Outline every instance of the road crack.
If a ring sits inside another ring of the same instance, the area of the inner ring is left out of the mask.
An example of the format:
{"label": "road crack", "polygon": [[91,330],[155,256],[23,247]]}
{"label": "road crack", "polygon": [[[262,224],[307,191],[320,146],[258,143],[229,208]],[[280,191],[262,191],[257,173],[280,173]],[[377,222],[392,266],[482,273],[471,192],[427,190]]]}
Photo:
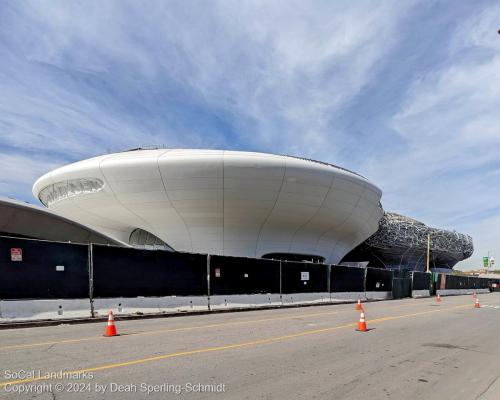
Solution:
{"label": "road crack", "polygon": [[500,372],[490,384],[488,384],[488,386],[474,399],[476,400],[480,399],[483,395],[487,393],[489,389],[493,386],[500,377]]}

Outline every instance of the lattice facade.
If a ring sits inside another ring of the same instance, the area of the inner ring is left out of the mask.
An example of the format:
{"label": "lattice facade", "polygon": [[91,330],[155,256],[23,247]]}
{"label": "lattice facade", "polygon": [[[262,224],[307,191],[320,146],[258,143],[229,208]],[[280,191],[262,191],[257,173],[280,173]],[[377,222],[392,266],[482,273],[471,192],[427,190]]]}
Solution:
{"label": "lattice facade", "polygon": [[430,267],[451,269],[458,262],[471,256],[473,252],[473,242],[471,236],[453,231],[444,230],[430,227],[419,221],[394,213],[385,212],[380,222],[378,231],[346,256],[343,261],[355,262],[368,261],[373,266],[395,269],[426,270],[426,260],[427,238],[430,233]]}
{"label": "lattice facade", "polygon": [[456,254],[467,258],[471,256],[473,252],[473,242],[471,236],[454,231],[432,228],[419,221],[394,213],[389,213],[385,212],[379,224],[379,230],[364,242],[372,247],[381,249],[390,248],[396,246],[410,247],[425,250],[427,246],[427,239],[429,233],[430,235],[430,249],[434,252],[440,252]]}

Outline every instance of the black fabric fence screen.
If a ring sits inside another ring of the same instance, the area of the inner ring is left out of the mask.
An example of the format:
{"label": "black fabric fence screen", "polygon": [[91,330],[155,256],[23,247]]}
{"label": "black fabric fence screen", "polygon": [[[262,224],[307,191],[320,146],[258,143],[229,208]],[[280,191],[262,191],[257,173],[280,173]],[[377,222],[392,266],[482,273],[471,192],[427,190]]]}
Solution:
{"label": "black fabric fence screen", "polygon": [[473,288],[475,289],[480,288],[480,278],[474,277],[468,277],[468,288]]}
{"label": "black fabric fence screen", "polygon": [[260,259],[220,256],[210,256],[210,295],[217,295],[246,294],[273,293],[280,293],[280,265],[279,261]]}
{"label": "black fabric fence screen", "polygon": [[490,280],[478,278],[476,278],[477,280],[475,286],[476,284],[476,288],[487,288],[491,286],[490,282],[492,281]]}
{"label": "black fabric fence screen", "polygon": [[412,277],[412,290],[429,290],[430,288],[431,278],[431,274],[430,273],[418,272],[413,272]]}
{"label": "black fabric fence screen", "polygon": [[0,238],[0,299],[50,299],[89,298],[89,275],[87,267],[87,245],[81,245],[11,238]]}
{"label": "black fabric fence screen", "polygon": [[366,279],[366,291],[392,291],[392,281],[393,275],[391,270],[378,269],[372,268],[367,268]]}
{"label": "black fabric fence screen", "polygon": [[445,289],[464,289],[468,288],[468,277],[465,276],[447,275],[445,279]]}
{"label": "black fabric fence screen", "polygon": [[301,263],[295,262],[282,262],[282,293],[287,294],[298,293],[328,292],[328,273],[329,266],[322,264]]}
{"label": "black fabric fence screen", "polygon": [[330,287],[331,292],[364,292],[364,287],[365,269],[361,268],[341,266],[332,266],[330,280],[331,280]]}
{"label": "black fabric fence screen", "polygon": [[394,299],[404,298],[407,297],[411,297],[411,285],[412,283],[411,278],[393,278],[392,283],[392,294]]}
{"label": "black fabric fence screen", "polygon": [[161,296],[189,296],[208,295],[206,255],[163,251],[159,250],[145,250],[107,246],[93,245],[93,293],[95,298],[116,297]]}
{"label": "black fabric fence screen", "polygon": [[[284,293],[341,292],[392,291],[393,279],[409,279],[407,272],[377,269],[259,259],[138,249],[98,245],[82,245],[15,238],[0,236],[0,299],[61,299],[157,296],[191,296]],[[488,289],[494,281],[482,278],[453,275],[435,274],[435,289]],[[426,290],[430,287],[431,273],[412,272],[412,290]],[[408,293],[407,282],[398,282],[397,295],[404,296]]]}

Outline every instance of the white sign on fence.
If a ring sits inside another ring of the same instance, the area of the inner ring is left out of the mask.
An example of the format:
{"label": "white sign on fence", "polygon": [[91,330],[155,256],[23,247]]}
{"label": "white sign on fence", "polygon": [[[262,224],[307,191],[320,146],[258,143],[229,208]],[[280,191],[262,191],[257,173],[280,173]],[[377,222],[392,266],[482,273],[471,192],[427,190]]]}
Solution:
{"label": "white sign on fence", "polygon": [[22,261],[22,249],[20,248],[11,248],[11,261]]}

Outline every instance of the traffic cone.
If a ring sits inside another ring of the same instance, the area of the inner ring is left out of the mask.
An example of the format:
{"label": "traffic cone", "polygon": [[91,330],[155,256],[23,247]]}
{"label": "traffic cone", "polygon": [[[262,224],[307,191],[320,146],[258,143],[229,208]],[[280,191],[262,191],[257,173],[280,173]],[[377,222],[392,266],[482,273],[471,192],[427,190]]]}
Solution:
{"label": "traffic cone", "polygon": [[108,321],[107,326],[105,330],[104,336],[108,337],[117,336],[117,332],[114,320],[114,318],[112,310],[110,310],[108,314]]}
{"label": "traffic cone", "polygon": [[437,303],[441,302],[441,299],[440,294],[437,294],[436,301]]}
{"label": "traffic cone", "polygon": [[360,315],[360,319],[358,323],[357,329],[356,329],[357,331],[366,332],[367,330],[365,318],[365,315],[363,311],[362,311]]}
{"label": "traffic cone", "polygon": [[356,306],[356,310],[363,310],[363,308],[360,300],[359,298]]}
{"label": "traffic cone", "polygon": [[476,308],[480,308],[479,298],[476,297],[475,304],[474,308],[475,307]]}

